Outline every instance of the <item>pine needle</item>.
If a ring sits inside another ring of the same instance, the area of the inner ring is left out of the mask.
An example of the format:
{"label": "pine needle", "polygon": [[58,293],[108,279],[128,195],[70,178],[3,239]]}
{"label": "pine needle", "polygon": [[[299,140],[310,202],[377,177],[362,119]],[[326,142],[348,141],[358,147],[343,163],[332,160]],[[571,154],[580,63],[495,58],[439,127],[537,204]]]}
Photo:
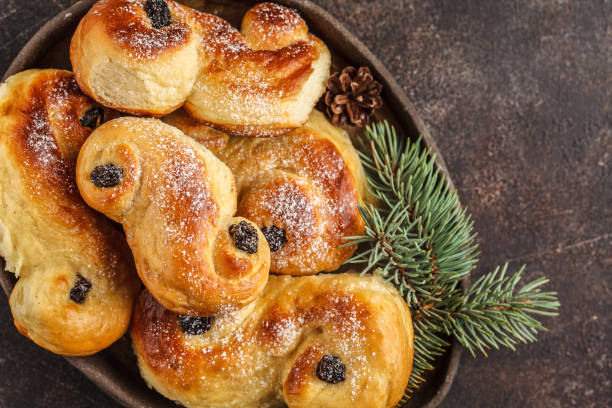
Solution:
{"label": "pine needle", "polygon": [[359,208],[366,225],[364,235],[347,237],[345,245],[359,244],[362,249],[346,262],[363,265],[362,273],[375,273],[395,285],[410,307],[413,317],[415,350],[412,373],[403,400],[407,400],[425,379],[425,373],[434,368],[434,362],[450,345],[448,338],[453,337],[473,355],[480,352],[486,356],[488,349],[504,347],[514,349],[518,342],[535,342],[537,333],[546,329],[532,315],[554,316],[560,305],[555,292],[542,292],[541,287],[549,281],[545,278],[536,279],[517,289],[524,268],[511,275],[507,275],[507,265],[482,276],[467,290],[461,291],[461,280],[470,274],[477,262],[478,254],[471,216],[460,204],[456,192],[452,191],[429,150],[421,148],[420,139],[413,144],[398,135],[394,128],[385,121],[367,127],[363,138],[358,141],[359,154],[366,173],[369,193],[378,204],[366,203]]}

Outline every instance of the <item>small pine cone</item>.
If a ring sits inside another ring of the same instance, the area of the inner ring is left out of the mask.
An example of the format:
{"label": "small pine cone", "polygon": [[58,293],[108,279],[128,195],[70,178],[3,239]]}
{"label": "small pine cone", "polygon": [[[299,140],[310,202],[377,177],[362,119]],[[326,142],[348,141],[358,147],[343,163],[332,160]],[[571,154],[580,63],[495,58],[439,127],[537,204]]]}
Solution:
{"label": "small pine cone", "polygon": [[374,80],[368,67],[360,67],[358,70],[351,66],[347,66],[340,72],[336,72],[327,79],[326,86],[326,92],[324,98],[325,107],[328,116],[336,126],[341,126],[348,123],[358,126],[363,127],[368,125],[375,109],[380,108],[383,103],[380,94],[382,90],[382,85],[378,82]]}

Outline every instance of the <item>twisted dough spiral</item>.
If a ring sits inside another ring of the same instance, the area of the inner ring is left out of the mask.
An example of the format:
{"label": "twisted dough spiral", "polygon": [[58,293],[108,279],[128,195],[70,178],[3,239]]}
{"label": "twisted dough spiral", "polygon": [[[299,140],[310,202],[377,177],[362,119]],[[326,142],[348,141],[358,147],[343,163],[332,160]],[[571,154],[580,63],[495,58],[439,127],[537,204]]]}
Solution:
{"label": "twisted dough spiral", "polygon": [[[95,130],[82,148],[77,161],[77,183],[82,196],[90,206],[122,224],[135,259],[138,273],[145,285],[157,300],[167,308],[178,313],[206,316],[214,314],[225,308],[241,307],[249,303],[261,294],[266,283],[270,262],[269,247],[260,229],[243,218],[233,216],[236,210],[235,182],[230,170],[209,151],[175,128],[155,119],[124,117],[106,123]],[[109,176],[118,175],[108,185],[100,174]]]}
{"label": "twisted dough spiral", "polygon": [[190,408],[240,408],[281,407],[285,404],[291,408],[373,408],[394,407],[401,397],[411,372],[413,352],[413,331],[409,309],[395,289],[375,276],[347,273],[336,275],[321,275],[306,277],[271,276],[262,296],[246,308],[236,312],[220,315],[194,332],[184,330],[182,321],[176,314],[166,310],[144,290],[136,304],[131,334],[141,373],[147,382],[165,396]]}
{"label": "twisted dough spiral", "polygon": [[356,246],[340,247],[344,242],[344,237],[362,234],[364,226],[358,208],[365,191],[365,178],[359,158],[346,132],[330,123],[321,112],[314,110],[306,124],[282,137],[268,138],[223,137],[221,133],[196,122],[181,110],[163,119],[214,151],[219,158],[230,167],[237,181],[239,202],[237,214],[251,220],[261,227],[271,244],[271,272],[280,274],[303,275],[336,270],[355,250]]}
{"label": "twisted dough spiral", "polygon": [[3,158],[0,162],[0,251],[6,262],[6,267],[19,278],[10,296],[10,305],[16,326],[21,333],[39,345],[55,353],[74,356],[92,354],[110,345],[124,333],[130,321],[133,302],[140,290],[131,253],[121,233],[104,217],[87,206],[79,195],[74,174],[78,151],[93,127],[113,113],[100,107],[81,92],[70,72],[49,69],[25,71],[9,78],[0,88],[0,151]]}
{"label": "twisted dough spiral", "polygon": [[[70,54],[77,80],[83,91],[104,105],[132,113],[159,116],[169,113],[183,104],[193,117],[230,133],[254,136],[269,136],[282,134],[306,121],[316,101],[324,91],[324,82],[329,74],[331,59],[328,49],[319,39],[309,33],[306,24],[293,10],[271,3],[258,4],[245,14],[241,33],[219,17],[182,6],[171,0],[102,0],[95,4],[81,21],[72,39]],[[168,11],[168,20],[158,20],[146,11],[150,4]]]}

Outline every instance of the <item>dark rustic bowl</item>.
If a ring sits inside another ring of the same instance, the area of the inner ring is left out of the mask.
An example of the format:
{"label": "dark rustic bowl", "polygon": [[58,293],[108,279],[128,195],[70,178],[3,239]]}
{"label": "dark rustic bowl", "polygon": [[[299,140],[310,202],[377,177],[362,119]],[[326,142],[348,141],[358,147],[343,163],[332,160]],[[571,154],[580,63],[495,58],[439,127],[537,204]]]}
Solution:
{"label": "dark rustic bowl", "polygon": [[[370,67],[374,75],[384,86],[383,97],[386,107],[377,115],[378,119],[389,119],[405,135],[414,140],[421,134],[425,146],[437,154],[437,161],[452,186],[448,172],[440,154],[414,107],[387,69],[364,45],[333,17],[321,8],[305,0],[274,0],[299,11],[313,32],[326,42],[333,54],[333,64],[336,68],[349,64],[358,66],[365,65]],[[140,377],[131,350],[129,339],[127,335],[105,350],[89,357],[71,357],[65,358],[98,386],[126,407],[149,408],[176,407],[176,405],[148,387]],[[71,69],[68,54],[68,47],[71,36],[79,21],[96,0],[81,0],[59,14],[47,23],[34,35],[17,56],[5,74],[3,80],[9,76],[29,68],[60,68]],[[428,380],[403,407],[438,407],[448,392],[458,370],[460,347],[454,340],[448,351],[435,362],[436,369],[427,374]],[[255,1],[250,0],[208,1],[203,8],[204,0],[183,0],[187,5],[220,15],[237,26],[243,14]],[[9,294],[15,282],[13,276],[3,268],[3,263],[0,257],[0,281],[5,293]]]}

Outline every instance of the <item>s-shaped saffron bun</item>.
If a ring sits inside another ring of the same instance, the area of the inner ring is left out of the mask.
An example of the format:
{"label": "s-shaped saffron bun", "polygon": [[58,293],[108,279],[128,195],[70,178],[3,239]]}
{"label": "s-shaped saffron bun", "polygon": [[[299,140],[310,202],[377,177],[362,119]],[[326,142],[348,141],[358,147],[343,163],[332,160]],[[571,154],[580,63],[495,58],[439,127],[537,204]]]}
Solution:
{"label": "s-shaped saffron bun", "polygon": [[78,83],[85,92],[100,103],[129,113],[158,116],[167,114],[184,104],[187,111],[195,118],[228,133],[251,136],[278,136],[305,123],[316,102],[324,91],[331,63],[330,52],[320,39],[309,33],[304,21],[293,10],[271,3],[257,4],[244,17],[241,33],[219,17],[182,6],[171,0],[102,0],[95,4],[80,22],[71,42],[71,59]]}
{"label": "s-shaped saffron bun", "polygon": [[96,129],[86,141],[79,154],[77,164],[77,183],[82,196],[90,206],[123,225],[141,280],[157,300],[167,308],[178,313],[208,316],[226,309],[243,307],[258,297],[262,292],[267,280],[270,262],[269,247],[260,229],[253,222],[241,217],[233,217],[236,211],[236,189],[234,179],[230,169],[205,148],[176,128],[155,119],[124,117],[108,122]]}
{"label": "s-shaped saffron bun", "polygon": [[12,76],[0,86],[0,174],[0,253],[6,262],[6,269],[14,273],[18,279],[10,295],[9,303],[16,327],[24,335],[43,348],[62,355],[81,356],[95,353],[109,346],[123,335],[129,325],[133,304],[140,290],[132,256],[123,235],[107,218],[89,208],[78,193],[75,177],[77,155],[83,143],[96,126],[117,114],[98,105],[80,91],[72,74],[68,71],[48,69],[44,70],[28,70]]}
{"label": "s-shaped saffron bun", "polygon": [[376,276],[344,273],[303,277],[271,276],[262,296],[244,309],[208,318],[194,318],[179,315],[165,309],[145,290],[135,306],[131,335],[141,374],[148,384],[165,396],[189,408],[258,408],[262,407],[317,408],[393,408],[403,395],[411,372],[413,355],[413,330],[410,312],[407,305],[396,289]]}

